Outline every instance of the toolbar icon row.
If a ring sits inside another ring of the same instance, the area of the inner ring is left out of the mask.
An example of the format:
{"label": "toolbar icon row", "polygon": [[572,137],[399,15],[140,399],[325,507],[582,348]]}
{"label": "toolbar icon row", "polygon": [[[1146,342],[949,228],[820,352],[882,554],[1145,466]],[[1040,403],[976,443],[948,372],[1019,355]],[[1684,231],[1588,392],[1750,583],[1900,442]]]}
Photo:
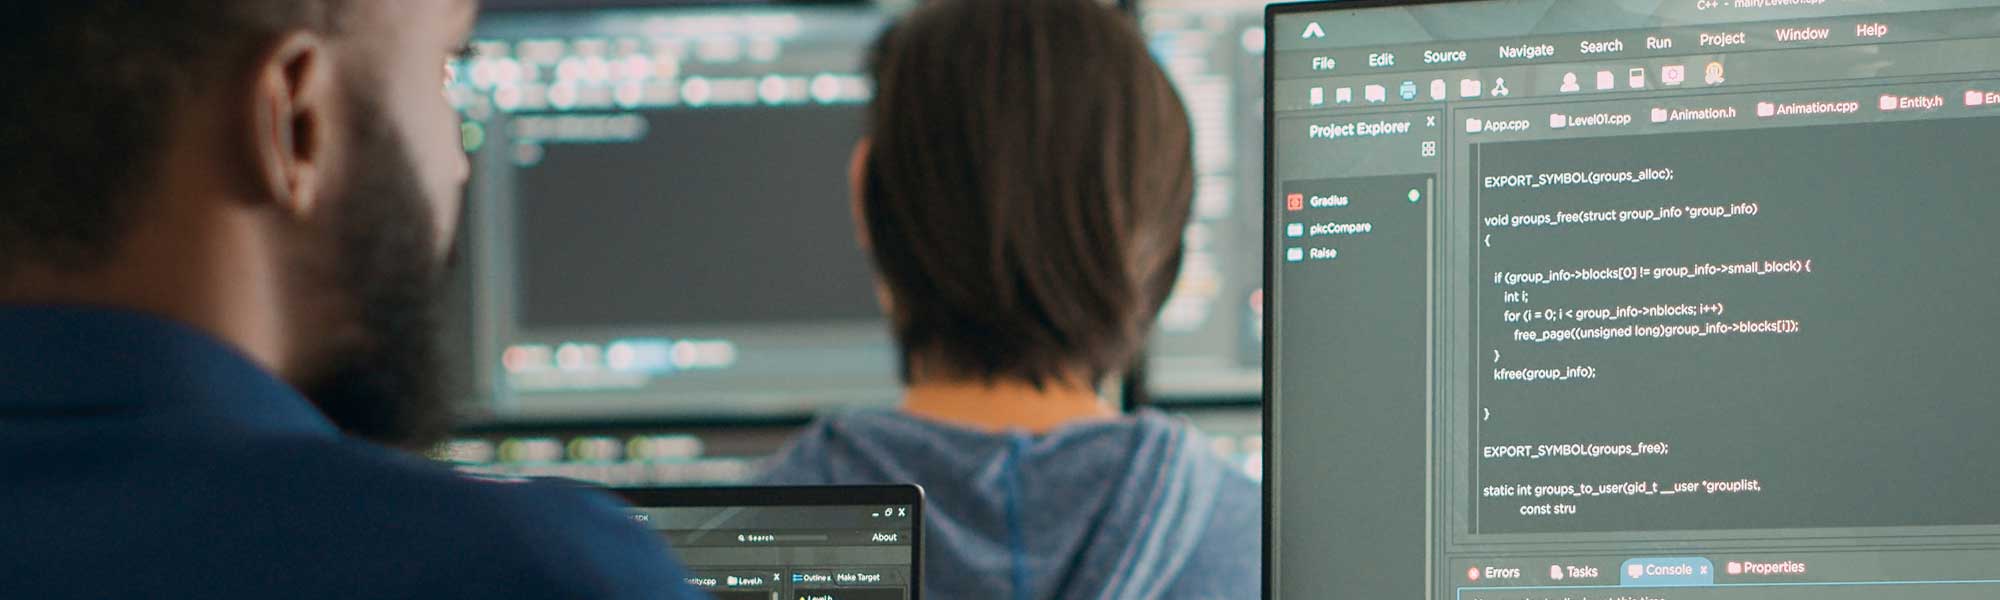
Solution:
{"label": "toolbar icon row", "polygon": [[[1505,78],[1496,78],[1489,90],[1484,81],[1479,79],[1464,79],[1458,82],[1458,96],[1464,99],[1474,99],[1489,96],[1496,98],[1510,97],[1513,91]],[[1396,87],[1397,97],[1406,102],[1420,101],[1424,96],[1423,89],[1415,80],[1404,80]],[[1368,85],[1363,87],[1361,100],[1374,105],[1389,102],[1389,89],[1383,85]],[[1428,98],[1433,101],[1444,101],[1450,99],[1450,83],[1443,79],[1431,80],[1428,86]],[[1331,103],[1338,106],[1356,103],[1355,90],[1352,86],[1333,89]],[[1313,107],[1323,106],[1329,103],[1327,88],[1322,86],[1308,89],[1308,103]]]}
{"label": "toolbar icon row", "polygon": [[[1671,87],[1685,85],[1688,76],[1686,65],[1669,65],[1661,68],[1659,78],[1660,84]],[[1643,67],[1633,67],[1624,72],[1626,83],[1630,89],[1646,89],[1649,84],[1649,70]],[[1600,91],[1612,91],[1618,89],[1619,72],[1612,70],[1601,70],[1595,73],[1595,90]],[[1711,62],[1704,69],[1703,80],[1706,85],[1719,85],[1726,82],[1726,67],[1720,62]],[[1569,72],[1564,74],[1559,93],[1575,93],[1583,91],[1582,75],[1576,72]]]}

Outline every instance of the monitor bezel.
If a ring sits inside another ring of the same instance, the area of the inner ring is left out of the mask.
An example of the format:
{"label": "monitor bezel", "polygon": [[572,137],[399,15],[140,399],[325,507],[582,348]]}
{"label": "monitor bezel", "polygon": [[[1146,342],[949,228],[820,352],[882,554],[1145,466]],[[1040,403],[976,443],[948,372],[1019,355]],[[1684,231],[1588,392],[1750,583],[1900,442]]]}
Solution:
{"label": "monitor bezel", "polygon": [[925,550],[925,492],[919,484],[894,485],[761,486],[624,488],[608,490],[637,508],[832,506],[909,505],[912,511],[910,585],[909,596],[912,600],[922,599],[922,579]]}

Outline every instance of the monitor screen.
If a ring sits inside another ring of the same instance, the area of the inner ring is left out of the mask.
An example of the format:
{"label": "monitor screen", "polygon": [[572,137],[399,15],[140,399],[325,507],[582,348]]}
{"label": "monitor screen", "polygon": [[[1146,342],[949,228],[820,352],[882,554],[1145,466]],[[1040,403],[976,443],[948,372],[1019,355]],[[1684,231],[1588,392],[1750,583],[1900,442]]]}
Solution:
{"label": "monitor screen", "polygon": [[1195,127],[1197,182],[1184,266],[1175,291],[1164,308],[1150,346],[1149,393],[1158,402],[1256,401],[1261,389],[1262,282],[1257,270],[1261,257],[1261,178],[1264,29],[1262,0],[1135,0],[1132,6],[1153,51],[1180,93]]}
{"label": "monitor screen", "polygon": [[475,161],[466,222],[475,378],[498,416],[803,414],[833,406],[890,402],[896,398],[896,359],[875,298],[872,274],[850,222],[846,166],[873,88],[862,72],[866,51],[886,19],[871,6],[760,6],[491,12],[481,18],[471,59],[457,65],[451,95],[466,117],[462,136]]}
{"label": "monitor screen", "polygon": [[2000,410],[1987,363],[2000,354],[1999,264],[2000,159],[1980,149],[2000,136],[2000,2],[1989,0],[1497,0],[1457,2],[1338,2],[1274,7],[1266,258],[1269,264],[1271,567],[1278,596],[1513,600],[1551,598],[1767,599],[1983,598],[2000,596],[2000,479],[1984,461],[2000,455]]}
{"label": "monitor screen", "polygon": [[[917,597],[916,588],[920,504],[908,503],[857,505],[826,503],[801,504],[785,497],[799,494],[816,495],[853,493],[842,488],[764,488],[706,491],[672,490],[623,492],[636,507],[630,509],[634,520],[663,536],[689,571],[688,583],[720,600],[814,599],[819,600],[907,600]],[[755,495],[761,500],[755,505],[690,504],[690,496]]]}

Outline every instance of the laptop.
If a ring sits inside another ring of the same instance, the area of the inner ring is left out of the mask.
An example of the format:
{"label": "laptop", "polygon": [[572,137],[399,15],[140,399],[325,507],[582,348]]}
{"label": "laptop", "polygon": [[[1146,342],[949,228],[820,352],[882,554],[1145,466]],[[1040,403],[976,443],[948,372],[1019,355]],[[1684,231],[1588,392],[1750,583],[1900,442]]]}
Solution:
{"label": "laptop", "polygon": [[923,492],[917,485],[705,488],[642,488],[615,490],[633,506],[633,519],[666,538],[690,572],[690,583],[722,600],[915,600],[920,598],[923,508]]}

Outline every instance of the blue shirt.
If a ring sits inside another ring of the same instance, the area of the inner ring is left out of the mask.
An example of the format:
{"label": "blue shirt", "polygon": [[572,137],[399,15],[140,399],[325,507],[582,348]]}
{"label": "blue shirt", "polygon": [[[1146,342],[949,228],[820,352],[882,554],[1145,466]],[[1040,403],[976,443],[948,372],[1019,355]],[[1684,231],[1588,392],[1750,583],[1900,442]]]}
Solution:
{"label": "blue shirt", "polygon": [[660,538],[632,523],[610,496],[573,485],[475,480],[418,458],[344,436],[305,399],[238,353],[189,327],[130,313],[64,308],[0,308],[0,596],[31,598],[696,598]]}
{"label": "blue shirt", "polygon": [[776,461],[761,483],[795,485],[916,482],[926,489],[924,593],[935,598],[1017,600],[1229,600],[1256,598],[1261,594],[1262,497],[1258,484],[1213,453],[1210,441],[1184,421],[1150,410],[1128,419],[1076,425],[1042,435],[974,431],[918,418],[895,410],[857,410],[822,420],[806,430]]}

